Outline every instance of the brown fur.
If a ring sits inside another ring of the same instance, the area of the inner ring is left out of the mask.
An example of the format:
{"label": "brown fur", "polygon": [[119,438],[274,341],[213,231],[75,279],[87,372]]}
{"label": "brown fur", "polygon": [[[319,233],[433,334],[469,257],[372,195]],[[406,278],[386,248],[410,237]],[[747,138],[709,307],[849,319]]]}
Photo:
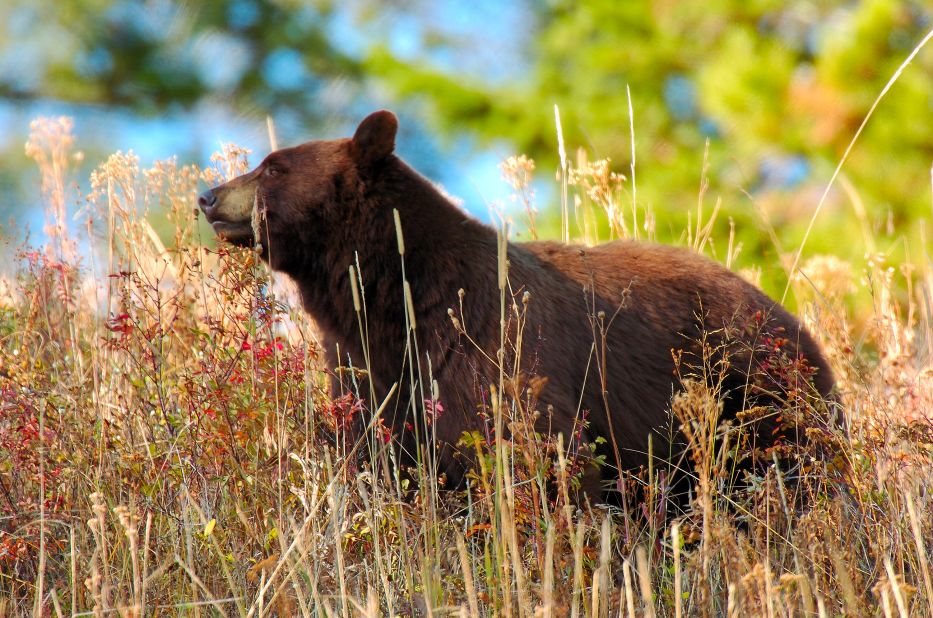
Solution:
{"label": "brown fur", "polygon": [[[365,364],[347,268],[358,261],[367,311],[371,376],[379,402],[396,382],[402,388],[384,415],[405,448],[412,449],[407,372],[403,375],[406,340],[402,276],[392,210],[398,210],[404,231],[406,276],[411,285],[421,357],[428,357],[445,411],[435,424],[441,467],[457,483],[464,471],[455,446],[464,431],[484,429],[476,408],[498,380],[498,370],[453,328],[447,310],[453,306],[471,338],[492,358],[500,340],[500,299],[497,281],[497,238],[495,230],[471,218],[393,154],[396,118],[388,112],[378,112],[365,119],[352,139],[312,142],[271,153],[256,169],[204,194],[199,201],[218,233],[239,244],[255,243],[248,219],[254,199],[265,216],[259,227],[265,260],[297,281],[305,308],[321,327],[332,355],[339,345],[342,358],[331,357],[331,364]],[[728,356],[726,414],[780,400],[782,392],[801,384],[761,383],[759,340],[768,334],[787,338],[781,353],[813,369],[813,387],[825,397],[833,388],[833,376],[818,347],[798,321],[759,290],[716,263],[686,250],[637,242],[619,241],[593,247],[536,242],[508,244],[509,284],[520,307],[523,292],[530,293],[522,354],[526,371],[549,379],[540,399],[541,430],[569,437],[581,410],[590,411],[584,439],[605,438],[607,461],[632,471],[647,463],[648,435],[654,434],[654,452],[660,457],[672,457],[670,400],[680,386],[674,355],[681,353],[680,373],[700,369],[702,337],[716,350],[713,361]],[[764,443],[773,440],[774,423],[760,423],[755,430]],[[458,292],[465,290],[460,314]],[[605,342],[605,363],[598,361]],[[605,335],[598,333],[601,314]]]}

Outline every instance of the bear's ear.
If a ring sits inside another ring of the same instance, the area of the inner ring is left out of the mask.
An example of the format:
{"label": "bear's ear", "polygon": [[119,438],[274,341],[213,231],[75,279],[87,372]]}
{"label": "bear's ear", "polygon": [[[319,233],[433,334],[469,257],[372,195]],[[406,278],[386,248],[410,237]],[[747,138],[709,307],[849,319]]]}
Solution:
{"label": "bear's ear", "polygon": [[396,133],[398,126],[398,121],[395,115],[387,110],[380,110],[369,115],[359,125],[352,139],[352,153],[358,164],[363,165],[370,165],[386,158],[394,151]]}

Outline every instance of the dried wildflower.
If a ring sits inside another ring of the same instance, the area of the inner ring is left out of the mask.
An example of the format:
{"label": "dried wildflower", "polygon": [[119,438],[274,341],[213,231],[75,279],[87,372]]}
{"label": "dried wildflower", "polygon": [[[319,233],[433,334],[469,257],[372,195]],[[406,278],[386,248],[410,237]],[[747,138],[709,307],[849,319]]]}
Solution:
{"label": "dried wildflower", "polygon": [[76,160],[71,152],[75,139],[73,133],[73,119],[66,117],[50,118],[42,117],[30,122],[30,136],[25,146],[25,153],[37,163],[42,177],[42,190],[47,200],[45,232],[50,240],[49,248],[53,251],[50,255],[59,261],[73,263],[77,257],[75,241],[69,237],[66,224],[67,218],[66,195],[66,177],[72,162]]}
{"label": "dried wildflower", "polygon": [[611,171],[610,166],[611,160],[607,158],[589,162],[582,155],[576,167],[570,170],[569,184],[580,187],[588,198],[606,212],[611,229],[618,237],[629,237],[628,226],[618,205],[617,194],[626,177],[622,174]]}
{"label": "dried wildflower", "polygon": [[537,239],[536,219],[537,211],[534,201],[535,193],[531,187],[535,165],[533,160],[524,155],[510,156],[499,165],[503,179],[507,181],[517,194],[511,197],[513,201],[521,201],[527,215],[529,224],[529,229],[532,239]]}
{"label": "dried wildflower", "polygon": [[827,255],[813,256],[803,264],[798,272],[794,273],[794,281],[805,282],[811,285],[819,296],[829,300],[840,300],[846,295],[854,291],[851,268],[850,264],[834,256]]}
{"label": "dried wildflower", "polygon": [[535,168],[535,162],[523,154],[516,156],[511,156],[499,165],[503,179],[507,181],[511,185],[514,190],[519,191],[529,186],[531,182]]}
{"label": "dried wildflower", "polygon": [[202,179],[210,185],[220,184],[243,174],[249,170],[248,156],[252,150],[230,143],[222,143],[220,152],[213,153],[210,159],[214,167],[203,170]]}

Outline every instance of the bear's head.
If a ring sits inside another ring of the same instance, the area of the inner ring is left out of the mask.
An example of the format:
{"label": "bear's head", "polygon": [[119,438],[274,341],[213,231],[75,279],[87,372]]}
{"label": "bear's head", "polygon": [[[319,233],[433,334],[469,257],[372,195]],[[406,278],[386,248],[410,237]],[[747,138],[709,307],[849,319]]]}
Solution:
{"label": "bear's head", "polygon": [[[198,204],[217,235],[236,245],[251,246],[259,243],[268,248],[270,240],[280,247],[308,246],[309,235],[332,228],[333,223],[345,218],[339,210],[358,201],[361,190],[361,179],[393,154],[398,123],[395,115],[387,110],[373,112],[361,122],[352,138],[309,142],[295,147],[278,150],[270,154],[253,170],[205,192],[198,197]],[[269,260],[270,251],[262,251],[263,258]],[[271,259],[275,259],[274,247]]]}

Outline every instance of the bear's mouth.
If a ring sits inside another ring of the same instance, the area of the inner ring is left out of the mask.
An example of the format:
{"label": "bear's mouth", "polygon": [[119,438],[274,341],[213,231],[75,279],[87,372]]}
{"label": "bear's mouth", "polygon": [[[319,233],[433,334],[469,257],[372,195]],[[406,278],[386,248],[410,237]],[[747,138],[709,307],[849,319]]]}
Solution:
{"label": "bear's mouth", "polygon": [[213,229],[216,235],[222,239],[235,245],[242,246],[252,246],[253,242],[253,232],[251,224],[247,223],[236,223],[218,220],[211,223]]}

